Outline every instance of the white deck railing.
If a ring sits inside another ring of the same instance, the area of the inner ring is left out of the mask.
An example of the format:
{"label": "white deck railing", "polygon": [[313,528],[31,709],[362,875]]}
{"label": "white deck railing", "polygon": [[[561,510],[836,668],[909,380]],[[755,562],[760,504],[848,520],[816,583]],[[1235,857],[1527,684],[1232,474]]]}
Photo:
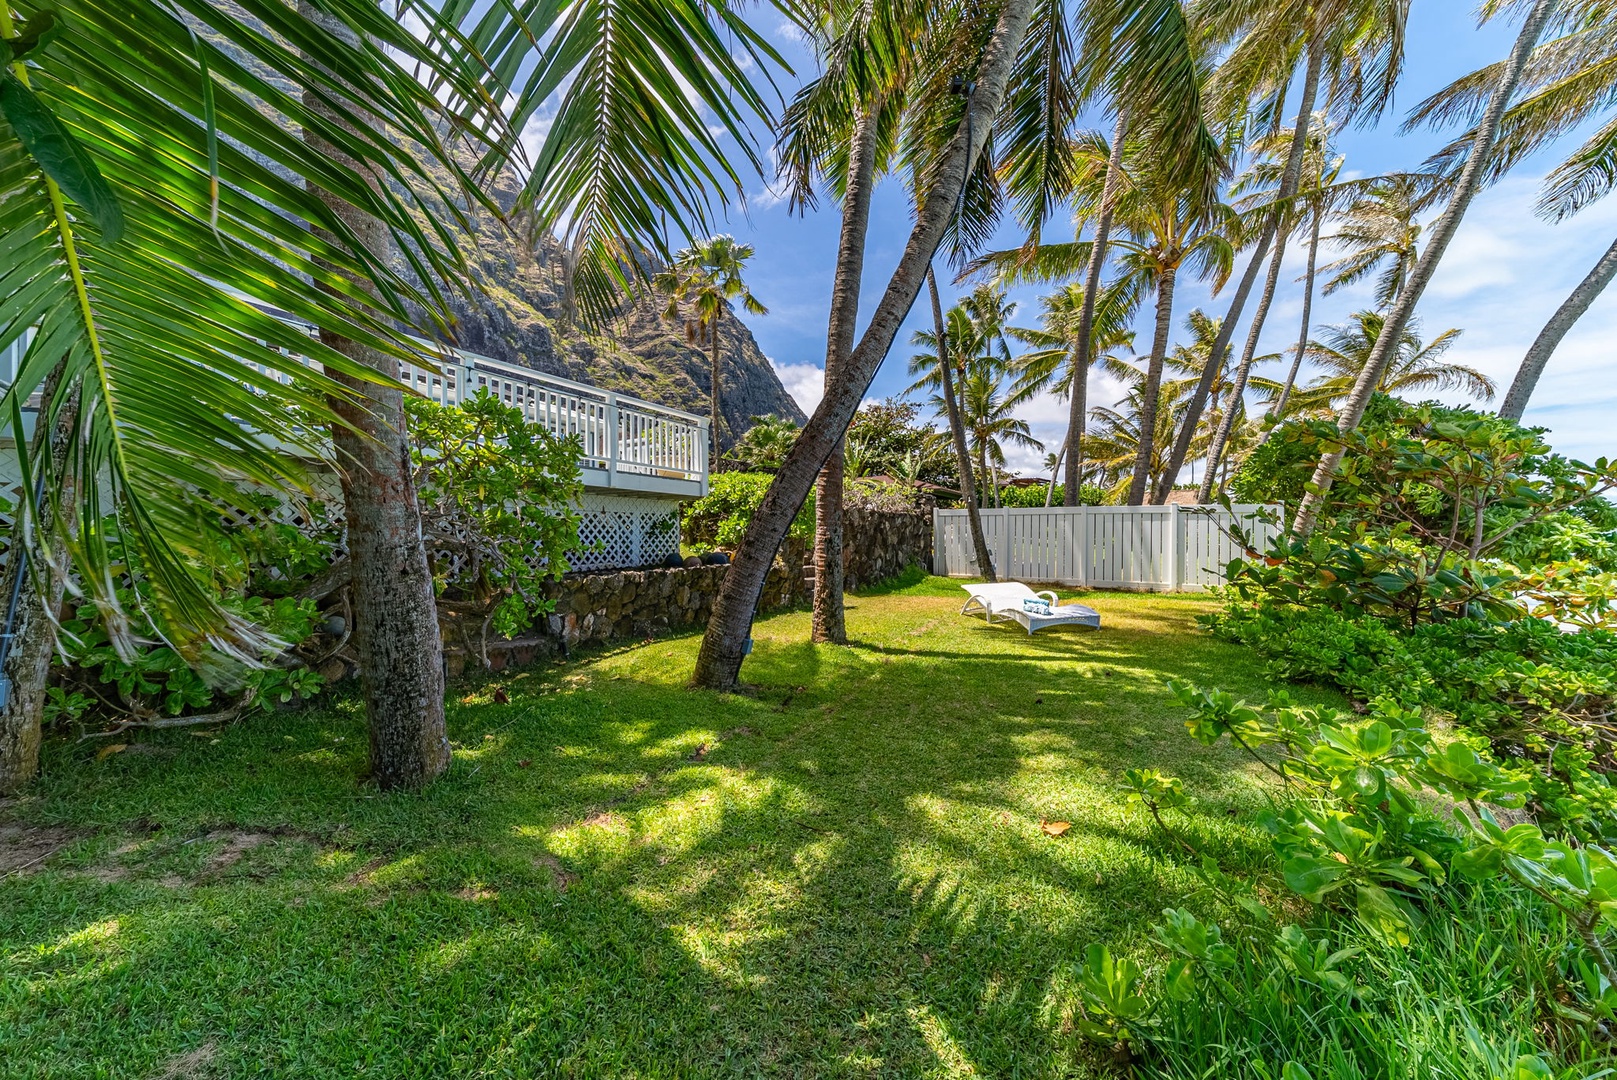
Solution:
{"label": "white deck railing", "polygon": [[[1223,567],[1243,551],[1226,533],[1231,516],[1220,507],[1166,506],[1121,506],[985,509],[980,513],[986,542],[998,578],[1091,587],[1167,591],[1191,590],[1223,583]],[[934,571],[942,576],[968,577],[977,575],[966,510],[936,510]],[[1278,516],[1281,507],[1235,506],[1237,524],[1262,546],[1277,533],[1276,527],[1255,516],[1264,509]]]}
{"label": "white deck railing", "polygon": [[[581,467],[604,476],[585,474],[587,485],[648,490],[658,488],[657,480],[674,482],[676,494],[692,494],[684,486],[694,484],[707,494],[709,443],[707,418],[450,347],[436,347],[423,341],[424,352],[442,348],[450,358],[436,369],[401,362],[398,375],[401,382],[440,404],[455,404],[485,388],[507,404],[520,408],[528,419],[561,436],[579,436],[582,444]],[[0,386],[9,384],[33,334],[29,331],[0,349]],[[284,319],[312,334],[315,329],[283,315]]]}
{"label": "white deck railing", "polygon": [[399,380],[439,404],[454,404],[483,390],[520,409],[528,419],[563,437],[578,435],[582,444],[581,466],[607,473],[610,487],[635,486],[615,482],[621,474],[698,483],[706,494],[709,419],[468,352],[452,350],[456,361],[442,364],[437,370],[401,362]]}

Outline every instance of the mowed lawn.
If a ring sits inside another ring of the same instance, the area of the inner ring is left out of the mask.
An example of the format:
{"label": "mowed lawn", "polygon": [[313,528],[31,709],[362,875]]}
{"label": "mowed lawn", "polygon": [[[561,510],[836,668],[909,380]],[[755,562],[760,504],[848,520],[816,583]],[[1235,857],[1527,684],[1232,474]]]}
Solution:
{"label": "mowed lawn", "polygon": [[[807,645],[808,615],[790,612],[760,621],[742,696],[687,691],[697,636],[663,638],[453,687],[449,723],[456,754],[450,774],[421,795],[380,795],[362,784],[366,731],[354,701],[252,720],[220,731],[134,734],[126,751],[98,758],[99,743],[54,742],[32,795],[0,805],[0,846],[14,870],[0,879],[0,1077],[1091,1076],[1105,1069],[1076,1033],[1070,964],[1091,941],[1156,963],[1146,930],[1169,905],[1209,912],[1190,856],[1124,800],[1123,770],[1148,766],[1183,775],[1195,809],[1168,822],[1234,874],[1256,867],[1268,845],[1245,821],[1264,797],[1260,781],[1238,757],[1191,742],[1162,682],[1172,676],[1261,698],[1266,684],[1251,656],[1194,628],[1201,597],[1093,593],[1105,629],[1025,632],[961,617],[958,585],[933,578],[900,590],[850,599],[850,647]],[[1041,821],[1073,823],[1059,840],[1043,833]]]}

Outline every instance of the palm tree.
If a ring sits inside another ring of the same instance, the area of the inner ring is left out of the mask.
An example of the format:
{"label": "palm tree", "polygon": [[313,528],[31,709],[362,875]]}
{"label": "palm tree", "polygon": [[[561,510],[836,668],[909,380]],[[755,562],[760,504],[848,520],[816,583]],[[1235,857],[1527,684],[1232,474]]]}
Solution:
{"label": "palm tree", "polygon": [[[1385,324],[1385,317],[1376,311],[1356,312],[1351,323],[1325,328],[1320,339],[1309,342],[1307,357],[1324,371],[1321,376],[1295,393],[1295,407],[1302,411],[1327,413],[1350,395],[1373,350]],[[1468,366],[1446,362],[1442,358],[1463,333],[1457,329],[1448,329],[1426,344],[1418,334],[1418,320],[1412,320],[1401,336],[1396,356],[1385,368],[1374,390],[1389,394],[1412,394],[1459,390],[1486,402],[1496,394],[1496,386],[1487,376]]]}
{"label": "palm tree", "polygon": [[[845,429],[924,283],[937,250],[951,232],[962,240],[985,233],[956,229],[956,214],[969,176],[990,187],[999,172],[980,168],[979,155],[1013,85],[1030,89],[1024,101],[1039,101],[1037,86],[1058,82],[1058,72],[1038,55],[1022,53],[1037,0],[1008,0],[996,10],[992,30],[952,15],[941,26],[969,30],[913,97],[916,123],[906,138],[916,149],[915,222],[901,258],[837,382],[827,392],[761,504],[725,578],[699,652],[692,684],[712,689],[733,690],[746,649],[751,620],[772,560],[821,467]],[[1087,45],[1078,65],[1081,77],[1100,83],[1097,72],[1135,93],[1167,157],[1182,162],[1203,150],[1195,55],[1183,33],[1183,21],[1166,19],[1165,11],[1179,15],[1178,0],[1096,0],[1079,9]],[[1010,158],[1024,130],[1043,132],[1047,126],[1038,121],[1027,127],[1009,122],[996,133],[996,145]],[[948,94],[951,76],[974,70],[976,78],[961,81],[959,95]]]}
{"label": "palm tree", "polygon": [[752,417],[752,424],[732,448],[731,456],[755,469],[777,469],[799,433],[798,425],[791,420],[772,414]]}
{"label": "palm tree", "polygon": [[1320,269],[1327,278],[1322,292],[1329,296],[1376,273],[1375,302],[1378,308],[1388,308],[1402,291],[1419,258],[1422,229],[1420,215],[1431,208],[1443,194],[1443,177],[1430,174],[1395,173],[1377,179],[1343,211],[1330,241],[1346,254]]}
{"label": "palm tree", "polygon": [[[1144,428],[1144,408],[1145,388],[1149,378],[1147,369],[1124,361],[1114,361],[1109,367],[1113,375],[1121,379],[1129,388],[1125,398],[1113,406],[1093,408],[1084,442],[1084,453],[1099,475],[1109,502],[1122,504],[1130,495],[1138,465],[1142,459],[1147,461],[1147,474],[1153,484],[1159,481],[1167,466],[1178,403],[1163,392],[1153,414],[1151,431]],[[1177,388],[1188,389],[1188,384],[1180,383]]]}
{"label": "palm tree", "polygon": [[[461,7],[464,23],[449,24],[440,5],[329,0],[316,20],[295,6],[258,0],[208,8],[208,35],[172,7],[136,0],[115,21],[76,19],[52,49],[49,14],[18,28],[10,6],[0,5],[0,37],[10,42],[5,108],[23,141],[0,152],[0,233],[10,271],[0,283],[0,328],[37,330],[10,393],[22,402],[56,378],[42,405],[41,431],[82,409],[64,454],[30,456],[46,505],[22,510],[33,559],[57,583],[72,567],[121,648],[138,620],[126,618],[112,566],[132,556],[144,567],[152,601],[142,615],[186,655],[203,640],[254,661],[262,655],[252,627],[222,610],[188,565],[209,549],[218,517],[204,508],[233,499],[240,480],[305,491],[309,480],[297,456],[334,459],[321,431],[334,419],[331,399],[352,407],[355,383],[376,384],[376,370],[334,347],[347,341],[403,361],[424,359],[398,331],[424,310],[427,336],[448,319],[444,295],[468,281],[456,240],[466,206],[497,212],[462,164],[468,152],[489,172],[510,159],[518,132],[558,85],[570,87],[529,178],[549,202],[528,206],[540,230],[566,219],[579,265],[622,275],[617,243],[659,250],[659,209],[678,222],[699,219],[716,177],[740,178],[709,127],[715,114],[738,141],[730,156],[752,158],[746,120],[768,112],[743,70],[773,55],[730,9],[684,0],[592,0],[523,13],[519,34],[509,5]],[[0,789],[25,782],[35,769],[37,712],[0,708]],[[36,679],[21,669],[50,647],[14,649],[5,668],[19,688]],[[79,522],[108,511],[117,514],[119,546]],[[266,313],[268,306],[320,329],[314,339]],[[406,277],[375,257],[390,246],[411,266]],[[638,26],[640,35],[599,32],[607,19]],[[523,121],[495,115],[495,103],[513,104]],[[139,26],[140,50],[127,49],[128,27]],[[25,560],[10,560],[8,593]],[[373,644],[410,650],[390,636]]]}
{"label": "palm tree", "polygon": [[[908,50],[890,47],[918,25],[924,25],[925,2],[899,2],[877,5],[832,0],[821,5],[813,36],[824,73],[800,91],[784,116],[780,145],[783,176],[791,182],[793,206],[806,208],[816,201],[816,182],[823,179],[842,199],[842,218],[828,326],[825,380],[829,387],[854,347],[872,190],[886,162],[878,162],[884,127],[890,128],[910,71]],[[846,642],[843,596],[842,520],[844,464],[843,445],[839,439],[816,479],[812,641]]]}
{"label": "palm tree", "polygon": [[1292,364],[1273,404],[1271,416],[1276,418],[1284,416],[1288,407],[1290,394],[1300,370],[1310,333],[1313,301],[1318,271],[1318,257],[1322,228],[1333,209],[1329,194],[1336,183],[1345,160],[1332,149],[1330,141],[1331,130],[1327,121],[1321,117],[1304,158],[1304,182],[1299,192],[1300,212],[1307,215],[1309,233],[1298,342],[1294,352]]}
{"label": "palm tree", "polygon": [[1091,324],[1088,348],[1083,348],[1083,313],[1085,309],[1082,286],[1072,282],[1043,298],[1040,328],[1008,328],[1008,334],[1031,348],[1013,361],[1015,380],[1010,399],[1016,405],[1048,391],[1058,399],[1075,394],[1076,404],[1069,403],[1069,414],[1078,416],[1076,438],[1065,438],[1052,467],[1050,490],[1053,496],[1058,471],[1071,446],[1076,458],[1066,472],[1081,478],[1083,463],[1082,436],[1087,410],[1087,386],[1092,357],[1107,358],[1114,349],[1132,348],[1135,336],[1129,326],[1140,303],[1137,281],[1126,279],[1104,288],[1096,305],[1089,305]]}
{"label": "palm tree", "polygon": [[[1548,176],[1539,200],[1538,213],[1559,223],[1610,192],[1615,177],[1610,165],[1611,148],[1617,144],[1617,37],[1611,33],[1612,12],[1606,0],[1566,0],[1557,13],[1563,32],[1535,47],[1521,75],[1522,97],[1501,117],[1499,141],[1492,162],[1492,175],[1499,175],[1554,140],[1597,119],[1603,122]],[[1617,244],[1615,240],[1549,319],[1525,355],[1498,414],[1519,421],[1547,363],[1567,333],[1617,275]],[[1502,70],[1496,63],[1463,77],[1419,104],[1407,125],[1474,118]],[[1463,153],[1466,136],[1461,136],[1439,159]],[[1497,6],[1484,14],[1498,14]]]}
{"label": "palm tree", "polygon": [[731,301],[739,299],[746,312],[764,316],[768,309],[747,289],[742,276],[746,264],[756,252],[752,244],[738,244],[733,236],[721,233],[677,252],[668,266],[654,277],[654,287],[666,297],[665,319],[683,322],[688,343],[706,345],[710,351],[710,415],[712,458],[716,461],[720,453],[721,411],[721,362],[719,324],[721,317],[729,312]]}
{"label": "palm tree", "polygon": [[944,412],[950,424],[952,440],[967,451],[968,471],[962,475],[962,496],[968,508],[980,508],[983,501],[970,476],[970,426],[963,400],[965,383],[974,367],[982,365],[985,357],[992,362],[991,344],[965,305],[957,304],[942,315],[944,331],[941,337],[936,330],[917,330],[912,336],[912,343],[922,350],[911,356],[908,370],[914,380],[904,393],[926,393],[934,408]]}
{"label": "palm tree", "polygon": [[[8,253],[0,284],[0,332],[8,339],[32,328],[31,343],[7,392],[18,407],[43,388],[37,426],[48,433],[69,426],[75,437],[27,458],[24,487],[42,494],[19,507],[19,526],[7,573],[8,594],[21,586],[25,563],[46,574],[18,608],[23,640],[6,657],[6,672],[18,690],[0,712],[0,792],[18,789],[37,771],[39,707],[55,630],[44,608],[69,573],[102,612],[115,649],[131,650],[136,627],[146,620],[185,656],[205,643],[255,663],[271,645],[251,624],[223,610],[196,567],[219,540],[218,516],[208,505],[236,505],[242,480],[307,492],[310,479],[299,458],[269,449],[278,444],[307,459],[333,460],[319,431],[354,400],[350,379],[369,384],[378,376],[331,346],[329,334],[403,359],[415,353],[391,327],[407,319],[410,305],[442,312],[432,293],[412,286],[371,255],[379,245],[398,239],[439,280],[459,281],[464,263],[422,214],[451,225],[458,219],[423,186],[402,183],[420,172],[404,141],[450,160],[434,125],[476,93],[450,54],[436,55],[372,5],[337,0],[317,22],[284,5],[253,4],[216,12],[206,40],[169,7],[138,2],[117,25],[77,19],[61,44],[48,48],[51,14],[18,28],[9,5],[0,4],[0,31],[14,60],[1,77],[12,139],[0,152],[0,243]],[[137,619],[117,586],[125,561],[142,565],[150,601]],[[375,130],[352,131],[312,100],[365,103]],[[244,294],[319,326],[323,339],[311,339],[240,297]],[[441,79],[441,98],[411,79],[393,79],[402,58]],[[268,40],[284,29],[300,42],[301,55]],[[127,25],[141,26],[141,50],[126,50]],[[364,210],[363,235],[349,224],[355,207]],[[116,543],[101,525],[104,514],[116,518]],[[286,128],[312,133],[314,142],[286,138]],[[325,65],[309,55],[346,57],[343,65]],[[320,152],[319,139],[341,148],[339,156]]]}
{"label": "palm tree", "polygon": [[[1416,306],[1479,188],[1496,145],[1501,119],[1517,88],[1524,67],[1554,9],[1557,0],[1534,0],[1507,60],[1496,81],[1487,106],[1475,130],[1465,162],[1443,214],[1432,227],[1426,250],[1421,254],[1402,292],[1389,310],[1377,340],[1338,418],[1338,431],[1345,436],[1356,429],[1387,366],[1394,359]],[[1311,533],[1345,452],[1345,444],[1322,455],[1292,526],[1295,534],[1305,538]]]}
{"label": "palm tree", "polygon": [[996,508],[1000,506],[998,477],[1006,465],[1005,446],[1010,445],[1041,451],[1044,444],[1033,438],[1026,422],[1014,416],[1014,405],[1003,392],[1004,368],[990,353],[977,358],[967,366],[967,374],[960,387],[963,417],[981,474],[988,478],[988,485]]}
{"label": "palm tree", "polygon": [[[1176,188],[1169,179],[1155,172],[1153,162],[1142,149],[1124,155],[1125,167],[1135,172],[1127,190],[1117,199],[1116,216],[1125,236],[1113,240],[1123,281],[1141,292],[1148,288],[1156,293],[1155,330],[1140,399],[1141,417],[1139,428],[1144,440],[1128,498],[1132,506],[1145,502],[1155,447],[1150,444],[1155,435],[1160,385],[1171,333],[1173,299],[1178,275],[1183,267],[1214,282],[1215,289],[1223,285],[1233,258],[1233,250],[1222,230],[1230,226],[1234,216],[1226,206],[1202,204],[1195,195]],[[1079,192],[1080,206],[1086,193]]]}
{"label": "palm tree", "polygon": [[[1245,0],[1199,0],[1192,11],[1211,48],[1225,53],[1209,91],[1214,115],[1223,116],[1238,137],[1260,112],[1268,112],[1276,123],[1300,63],[1303,71],[1302,89],[1282,175],[1270,216],[1254,239],[1253,255],[1236,288],[1203,377],[1188,399],[1187,411],[1191,422],[1182,426],[1165,473],[1156,490],[1158,501],[1165,500],[1185,460],[1216,371],[1220,366],[1271,244],[1282,245],[1281,222],[1297,192],[1321,84],[1327,84],[1325,98],[1337,122],[1378,115],[1390,102],[1402,70],[1404,30],[1409,5],[1381,0],[1290,0],[1256,5]],[[1264,301],[1255,315],[1243,357],[1252,356],[1269,308]],[[1263,296],[1271,300],[1281,256],[1277,251]]]}

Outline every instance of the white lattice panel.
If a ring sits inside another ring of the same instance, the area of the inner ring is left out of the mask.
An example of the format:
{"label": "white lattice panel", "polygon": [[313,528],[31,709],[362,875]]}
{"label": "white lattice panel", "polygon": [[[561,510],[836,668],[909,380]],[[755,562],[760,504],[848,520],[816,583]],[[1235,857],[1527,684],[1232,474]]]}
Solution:
{"label": "white lattice panel", "polygon": [[580,537],[582,548],[568,557],[572,570],[597,570],[641,567],[657,563],[679,550],[679,503],[678,499],[606,494],[591,491],[585,493],[581,504]]}

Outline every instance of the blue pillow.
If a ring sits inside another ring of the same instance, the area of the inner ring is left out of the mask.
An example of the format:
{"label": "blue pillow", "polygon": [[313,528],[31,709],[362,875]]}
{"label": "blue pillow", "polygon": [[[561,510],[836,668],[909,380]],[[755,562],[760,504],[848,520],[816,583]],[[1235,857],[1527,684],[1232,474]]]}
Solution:
{"label": "blue pillow", "polygon": [[1051,615],[1051,607],[1049,603],[1041,599],[1028,598],[1022,601],[1023,610],[1028,613],[1037,615],[1046,616]]}

